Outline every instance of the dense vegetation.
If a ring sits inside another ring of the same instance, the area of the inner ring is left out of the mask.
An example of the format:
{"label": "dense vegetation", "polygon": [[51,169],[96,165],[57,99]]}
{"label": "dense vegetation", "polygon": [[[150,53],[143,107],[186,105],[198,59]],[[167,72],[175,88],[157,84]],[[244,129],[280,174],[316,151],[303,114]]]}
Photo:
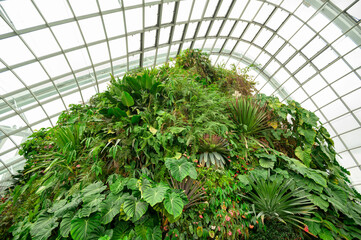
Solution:
{"label": "dense vegetation", "polygon": [[348,185],[347,172],[337,163],[332,139],[326,129],[320,125],[317,117],[294,101],[283,104],[277,98],[255,94],[254,83],[248,73],[248,69],[227,69],[212,66],[207,55],[195,50],[187,50],[175,59],[172,66],[166,64],[156,69],[143,69],[132,72],[120,79],[112,78],[108,90],[93,97],[88,105],[72,105],[70,111],[61,113],[56,127],[37,131],[23,144],[21,153],[27,160],[24,170],[20,172],[13,187],[7,190],[0,208],[0,236],[4,239],[99,239],[103,240],[118,239],[310,239],[361,239],[361,216],[360,195]]}

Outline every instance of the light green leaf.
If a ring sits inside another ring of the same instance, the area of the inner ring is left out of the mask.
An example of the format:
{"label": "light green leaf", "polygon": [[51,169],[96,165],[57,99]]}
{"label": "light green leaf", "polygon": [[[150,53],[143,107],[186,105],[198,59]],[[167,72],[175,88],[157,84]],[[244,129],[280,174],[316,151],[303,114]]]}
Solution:
{"label": "light green leaf", "polygon": [[174,218],[176,218],[182,214],[182,212],[184,205],[182,199],[178,193],[173,192],[171,193],[167,193],[164,200],[164,206],[168,213],[174,216]]}
{"label": "light green leaf", "polygon": [[332,233],[333,232],[331,232],[325,228],[322,228],[322,232],[320,234],[319,232],[319,237],[323,240],[334,240]]}
{"label": "light green leaf", "polygon": [[192,179],[195,175],[194,173],[195,169],[192,163],[188,162],[184,157],[177,160],[178,159],[169,159],[169,158],[165,160],[165,164],[168,169],[171,173],[174,178],[178,181],[181,181],[186,177],[191,174],[192,176],[191,175]]}
{"label": "light green leaf", "polygon": [[88,239],[86,240],[98,239],[101,235],[102,230],[101,227],[100,216],[98,215],[94,215],[94,216],[83,218],[74,218],[71,222],[71,231],[70,229],[71,237],[75,240],[83,240]]}
{"label": "light green leaf", "polygon": [[327,211],[329,204],[328,202],[324,200],[320,197],[315,195],[310,195],[308,198],[311,202],[322,209],[322,210]]}
{"label": "light green leaf", "polygon": [[118,177],[118,178],[114,183],[110,185],[110,190],[113,194],[117,194],[121,192],[126,185],[128,181],[129,180],[121,177]]}
{"label": "light green leaf", "polygon": [[298,128],[298,133],[304,136],[306,140],[309,144],[313,144],[314,142],[314,140],[316,136],[316,131],[312,129],[308,129]]}
{"label": "light green leaf", "polygon": [[127,193],[125,194],[115,195],[112,193],[110,193],[105,201],[100,204],[101,220],[102,224],[107,224],[111,222],[115,216],[119,213],[121,206],[125,200],[130,195]]}
{"label": "light green leaf", "polygon": [[160,230],[160,226],[157,226],[152,229],[149,229],[150,231],[147,236],[147,240],[162,240],[162,231]]}
{"label": "light green leaf", "polygon": [[248,185],[249,183],[248,177],[245,175],[238,175],[238,179],[241,180],[239,181],[245,185]]}
{"label": "light green leaf", "polygon": [[166,192],[166,191],[170,188],[161,184],[159,184],[156,187],[152,188],[147,188],[144,192],[143,197],[145,201],[149,203],[152,207],[156,204],[162,202],[165,196]]}
{"label": "light green leaf", "polygon": [[124,201],[123,208],[128,218],[132,218],[132,221],[135,222],[139,220],[146,212],[148,208],[148,203],[141,201],[140,201],[136,198],[132,196],[130,197]]}
{"label": "light green leaf", "polygon": [[173,134],[178,134],[185,130],[185,128],[181,127],[169,127],[168,130]]}
{"label": "light green leaf", "polygon": [[128,92],[124,91],[121,97],[121,101],[125,106],[130,107],[134,105],[134,100],[133,98]]}
{"label": "light green leaf", "polygon": [[295,150],[295,155],[308,167],[310,167],[310,164],[312,160],[311,155],[311,148],[305,148],[304,152],[300,146],[298,146]]}
{"label": "light green leaf", "polygon": [[60,235],[61,233],[62,237],[67,238],[69,235],[71,227],[71,221],[73,218],[74,214],[73,212],[69,212],[64,215],[60,224]]}
{"label": "light green leaf", "polygon": [[324,187],[327,187],[327,182],[325,178],[320,174],[315,171],[310,171],[313,169],[311,169],[305,172],[305,176],[313,180],[318,184]]}
{"label": "light green leaf", "polygon": [[269,168],[273,169],[273,168],[275,164],[275,162],[273,162],[273,161],[262,158],[260,159],[259,160],[260,166],[264,168]]}
{"label": "light green leaf", "polygon": [[57,221],[57,218],[53,216],[53,214],[46,213],[42,213],[38,218],[36,222],[32,225],[30,232],[32,237],[32,239],[39,240],[44,240],[48,239],[51,235],[52,230],[56,228],[59,224]]}

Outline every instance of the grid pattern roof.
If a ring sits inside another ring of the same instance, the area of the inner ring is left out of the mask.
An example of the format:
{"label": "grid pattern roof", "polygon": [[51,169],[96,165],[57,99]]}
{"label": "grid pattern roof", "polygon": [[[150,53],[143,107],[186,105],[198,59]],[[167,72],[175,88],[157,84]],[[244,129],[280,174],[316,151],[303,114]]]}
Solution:
{"label": "grid pattern roof", "polygon": [[331,134],[335,144],[339,162],[350,171],[352,184],[361,192],[361,29],[360,25],[361,11],[361,1],[357,0],[196,0],[5,0],[0,0],[0,186],[8,185],[12,175],[24,165],[24,159],[17,155],[21,143],[36,129],[55,125],[58,117],[72,103],[86,103],[93,94],[106,89],[110,73],[120,76],[129,70],[141,67],[153,67],[164,63],[187,48],[198,48],[210,54],[213,63],[218,64],[246,66],[250,64],[256,65],[252,73],[258,83],[257,87],[261,92],[278,96],[281,100],[294,99],[310,110],[314,111]]}

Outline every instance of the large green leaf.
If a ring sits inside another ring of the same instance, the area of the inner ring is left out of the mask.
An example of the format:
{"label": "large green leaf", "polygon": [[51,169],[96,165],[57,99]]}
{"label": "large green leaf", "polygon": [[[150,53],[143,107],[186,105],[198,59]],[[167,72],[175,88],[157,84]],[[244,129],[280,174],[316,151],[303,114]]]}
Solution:
{"label": "large green leaf", "polygon": [[259,159],[260,166],[264,168],[269,168],[273,169],[273,168],[275,164],[276,163],[272,161],[264,158],[260,158],[262,159]]}
{"label": "large green leaf", "polygon": [[121,100],[124,105],[128,107],[130,107],[134,105],[134,100],[133,98],[128,92],[124,91],[121,97]]}
{"label": "large green leaf", "polygon": [[57,218],[52,215],[54,214],[45,213],[41,213],[43,214],[40,214],[37,220],[32,226],[30,233],[31,233],[32,239],[39,240],[44,240],[48,239],[51,235],[52,230],[56,228],[59,224],[57,221]]}
{"label": "large green leaf", "polygon": [[135,222],[141,218],[146,212],[148,208],[148,203],[141,201],[136,198],[132,196],[130,197],[124,201],[123,208],[128,218],[132,218],[132,221]]}
{"label": "large green leaf", "polygon": [[102,216],[101,219],[102,224],[106,224],[110,223],[117,214],[119,214],[119,213],[121,206],[126,198],[129,197],[129,194],[125,194],[115,195],[111,193],[112,194],[109,194],[107,198],[104,202],[100,204],[100,211]]}
{"label": "large green leaf", "polygon": [[166,192],[166,191],[170,188],[162,184],[158,184],[156,187],[152,188],[147,188],[144,192],[143,197],[145,201],[149,203],[152,207],[156,204],[162,202],[165,196]]}
{"label": "large green leaf", "polygon": [[320,197],[315,195],[312,195],[308,196],[308,199],[314,204],[322,209],[322,210],[327,211],[329,204],[328,202],[324,200]]}
{"label": "large green leaf", "polygon": [[64,215],[60,224],[60,234],[65,238],[67,238],[69,235],[71,227],[71,220],[73,219],[74,215],[74,213],[73,212],[69,212]]}
{"label": "large green leaf", "polygon": [[150,229],[150,232],[147,237],[149,238],[146,240],[161,240],[162,238],[162,231],[161,231],[159,226],[157,226],[152,229]]}
{"label": "large green leaf", "polygon": [[92,213],[98,211],[101,204],[105,197],[104,195],[92,195],[94,196],[93,200],[85,204],[84,203],[81,209],[79,209],[79,211],[77,213],[80,218],[87,217]]}
{"label": "large green leaf", "polygon": [[312,169],[306,169],[309,170],[305,172],[305,176],[313,180],[318,184],[324,187],[327,187],[327,182],[325,178],[319,173]]}
{"label": "large green leaf", "polygon": [[74,218],[71,222],[71,231],[70,229],[71,237],[75,240],[88,240],[97,239],[101,236],[102,236],[100,216],[98,215],[92,215],[94,216],[83,218],[77,218],[79,217]]}
{"label": "large green leaf", "polygon": [[298,133],[304,136],[306,140],[309,144],[313,144],[314,142],[314,140],[316,136],[316,131],[312,129],[308,129],[298,128]]}
{"label": "large green leaf", "polygon": [[305,148],[305,150],[301,150],[303,149],[299,146],[295,149],[295,155],[308,167],[310,167],[310,164],[312,160],[311,155],[311,148]]}
{"label": "large green leaf", "polygon": [[189,175],[193,175],[190,177],[194,178],[196,174],[195,173],[195,168],[191,162],[189,162],[184,158],[176,159],[172,159],[168,158],[165,162],[166,167],[170,170],[172,176],[178,181],[182,181],[183,179]]}
{"label": "large green leaf", "polygon": [[178,193],[172,192],[171,193],[167,193],[164,200],[164,206],[168,213],[174,216],[174,218],[176,218],[182,214],[182,212],[184,205],[183,201],[181,197]]}
{"label": "large green leaf", "polygon": [[117,194],[121,192],[126,185],[128,180],[129,179],[121,178],[123,177],[118,177],[118,178],[114,183],[110,185],[110,190],[113,194]]}

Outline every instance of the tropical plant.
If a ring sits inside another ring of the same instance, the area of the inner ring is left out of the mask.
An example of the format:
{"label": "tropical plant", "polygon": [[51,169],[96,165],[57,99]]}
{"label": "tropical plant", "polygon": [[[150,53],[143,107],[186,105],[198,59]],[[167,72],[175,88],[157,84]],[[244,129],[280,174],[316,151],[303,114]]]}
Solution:
{"label": "tropical plant", "polygon": [[233,121],[236,125],[239,133],[244,136],[259,136],[266,131],[269,127],[268,123],[269,119],[268,111],[267,113],[266,109],[266,105],[263,105],[258,101],[251,97],[247,96],[236,96],[235,100],[229,107],[230,112],[230,116]]}
{"label": "tropical plant", "polygon": [[205,134],[201,140],[200,141],[199,151],[201,152],[200,157],[200,165],[209,167],[211,166],[215,166],[215,168],[224,168],[224,167],[226,163],[227,154],[229,153],[227,140],[217,135],[213,135]]}
{"label": "tropical plant", "polygon": [[305,225],[304,221],[310,220],[309,217],[315,209],[315,206],[308,200],[306,192],[298,188],[293,188],[293,180],[282,181],[276,180],[272,181],[268,178],[265,182],[260,178],[256,178],[254,175],[250,175],[250,183],[254,191],[249,192],[244,198],[250,201],[254,207],[253,211],[257,219],[261,219],[262,223],[266,220],[277,220],[286,224],[290,224],[299,228],[303,229]]}

